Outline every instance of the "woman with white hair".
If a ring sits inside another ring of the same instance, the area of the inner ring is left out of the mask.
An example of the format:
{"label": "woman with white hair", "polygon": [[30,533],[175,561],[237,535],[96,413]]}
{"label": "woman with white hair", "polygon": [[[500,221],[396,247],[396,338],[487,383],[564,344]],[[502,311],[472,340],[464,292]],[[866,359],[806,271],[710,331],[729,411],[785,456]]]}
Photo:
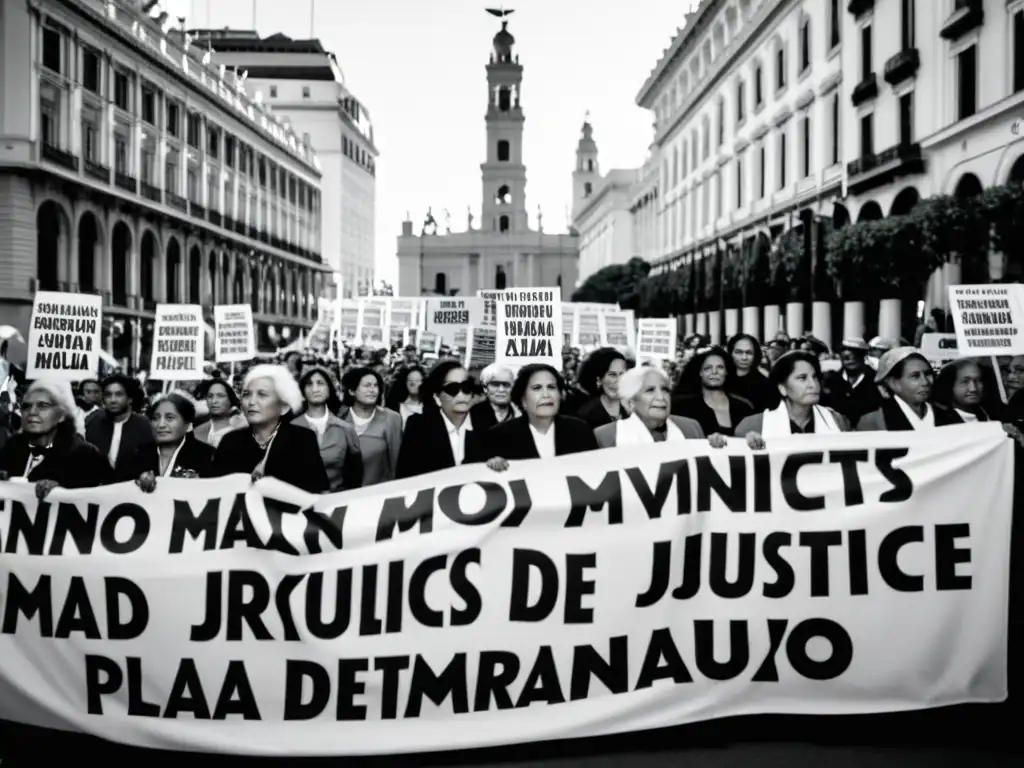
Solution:
{"label": "woman with white hair", "polygon": [[86,441],[82,435],[84,428],[71,388],[66,382],[37,380],[29,386],[21,402],[22,422],[21,430],[10,438],[0,451],[0,471],[6,479],[19,479],[36,484],[37,498],[44,499],[55,487],[74,488],[96,487],[110,483],[113,479],[111,466],[101,452]]}
{"label": "woman with white hair", "polygon": [[[595,431],[595,436],[601,448],[662,442],[674,442],[689,439],[705,439],[705,434],[700,424],[694,419],[671,415],[671,382],[667,374],[660,368],[649,366],[638,366],[627,371],[619,378],[617,393],[629,414],[626,418],[598,427]],[[711,442],[714,447],[725,446],[725,439],[720,435],[714,435]]]}
{"label": "woman with white hair", "polygon": [[518,416],[518,410],[511,400],[511,392],[516,373],[508,366],[500,363],[492,363],[484,368],[480,377],[486,399],[472,407],[469,412],[470,418],[475,430],[479,432],[508,421]]}
{"label": "woman with white hair", "polygon": [[214,456],[215,473],[222,476],[237,473],[250,474],[254,482],[265,476],[270,476],[312,493],[322,493],[329,490],[329,483],[321,458],[316,432],[288,423],[302,407],[304,402],[299,386],[286,367],[279,365],[261,364],[249,369],[243,382],[241,405],[248,427],[224,434]]}

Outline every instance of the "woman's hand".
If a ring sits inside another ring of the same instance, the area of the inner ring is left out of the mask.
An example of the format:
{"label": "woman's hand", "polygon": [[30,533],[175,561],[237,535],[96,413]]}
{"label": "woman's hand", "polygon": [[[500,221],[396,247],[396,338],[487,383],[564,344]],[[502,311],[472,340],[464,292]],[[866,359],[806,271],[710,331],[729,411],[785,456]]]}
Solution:
{"label": "woman's hand", "polygon": [[746,437],[746,442],[749,448],[756,450],[763,450],[766,448],[766,444],[762,435],[756,432],[750,432]]}
{"label": "woman's hand", "polygon": [[508,461],[500,457],[495,457],[488,460],[486,464],[492,471],[499,472],[503,472],[507,470],[509,466]]}
{"label": "woman's hand", "polygon": [[155,473],[151,471],[146,471],[136,481],[136,485],[145,493],[152,493],[156,488],[156,480]]}
{"label": "woman's hand", "polygon": [[44,500],[54,488],[60,487],[60,484],[54,480],[41,480],[36,483],[36,495],[39,500]]}
{"label": "woman's hand", "polygon": [[718,449],[726,447],[727,442],[726,438],[720,433],[713,433],[708,439],[709,445],[713,448]]}
{"label": "woman's hand", "polygon": [[0,481],[8,481],[9,479],[9,474],[5,471],[0,471]]}
{"label": "woman's hand", "polygon": [[253,483],[257,482],[264,477],[264,473],[261,469],[257,468],[252,472],[251,477]]}

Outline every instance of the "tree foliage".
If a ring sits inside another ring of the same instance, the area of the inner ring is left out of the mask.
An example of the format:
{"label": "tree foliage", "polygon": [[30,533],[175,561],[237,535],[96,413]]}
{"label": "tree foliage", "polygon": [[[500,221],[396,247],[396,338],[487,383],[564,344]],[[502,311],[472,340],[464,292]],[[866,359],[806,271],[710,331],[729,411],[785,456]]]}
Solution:
{"label": "tree foliage", "polygon": [[637,309],[641,301],[641,286],[650,271],[650,264],[638,257],[633,257],[625,264],[615,264],[604,267],[588,277],[572,296],[573,302],[617,303],[623,308]]}

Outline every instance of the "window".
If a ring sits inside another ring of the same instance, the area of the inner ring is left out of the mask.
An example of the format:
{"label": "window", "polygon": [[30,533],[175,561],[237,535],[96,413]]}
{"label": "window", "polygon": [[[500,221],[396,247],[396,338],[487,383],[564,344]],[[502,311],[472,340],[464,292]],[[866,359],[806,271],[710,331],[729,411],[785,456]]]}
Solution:
{"label": "window", "polygon": [[977,110],[977,55],[976,46],[972,45],[957,55],[957,102],[958,108],[957,119],[962,120],[974,115]]}
{"label": "window", "polygon": [[811,150],[812,144],[811,119],[809,113],[802,118],[801,125],[802,140],[800,170],[802,179],[810,176],[812,172]]}
{"label": "window", "polygon": [[169,101],[166,104],[166,132],[171,136],[180,138],[180,127],[179,108],[177,103]]}
{"label": "window", "polygon": [[830,30],[829,31],[829,43],[830,49],[835,48],[840,42],[841,15],[840,0],[830,0],[829,19]]}
{"label": "window", "polygon": [[507,86],[500,86],[498,93],[498,107],[500,111],[505,112],[509,111],[511,107],[511,89]]}
{"label": "window", "polygon": [[224,140],[224,158],[226,166],[230,168],[235,168],[235,140],[233,136],[227,135]]}
{"label": "window", "polygon": [[277,85],[269,85],[269,94],[271,98],[277,98],[278,94]]}
{"label": "window", "polygon": [[440,295],[447,295],[447,278],[445,273],[437,273],[435,276],[435,280],[434,293]]}
{"label": "window", "polygon": [[736,190],[736,208],[739,209],[743,207],[744,203],[744,152],[737,155],[736,166],[735,180]]}
{"label": "window", "polygon": [[779,149],[778,176],[778,189],[781,190],[785,188],[787,184],[787,137],[784,126],[780,131],[778,145]]}
{"label": "window", "polygon": [[1013,82],[1014,94],[1024,90],[1024,10],[1015,12],[1013,20]]}
{"label": "window", "polygon": [[83,107],[82,114],[82,145],[83,155],[86,160],[97,164],[101,162],[100,143],[99,139],[100,133],[98,129],[99,123],[99,115],[93,108]]}
{"label": "window", "polygon": [[766,147],[763,142],[759,147],[758,152],[759,157],[758,162],[758,199],[763,199],[766,194]]}
{"label": "window", "polygon": [[303,86],[302,89],[302,99],[306,99],[310,98],[310,87],[308,86]]}
{"label": "window", "polygon": [[913,114],[913,92],[909,92],[902,95],[899,100],[899,137],[901,145],[906,146],[914,143]]}
{"label": "window", "polygon": [[187,172],[187,196],[189,200],[196,203],[200,203],[198,179],[196,171],[190,167]]}
{"label": "window", "polygon": [[142,89],[142,119],[146,122],[152,125],[156,125],[156,94],[151,88],[144,86]]}
{"label": "window", "polygon": [[901,50],[906,51],[914,48],[915,44],[915,0],[901,0]]}
{"label": "window", "polygon": [[804,73],[810,66],[810,18],[805,18],[802,24],[800,34],[800,71]]}
{"label": "window", "polygon": [[63,45],[63,39],[61,33],[56,29],[49,27],[44,27],[43,30],[42,62],[43,66],[57,73],[61,73]]}
{"label": "window", "polygon": [[501,215],[499,218],[499,232],[508,232],[510,227],[510,221],[508,215]]}
{"label": "window", "polygon": [[587,172],[593,172],[594,170],[594,162],[592,159],[588,159],[587,162]]}
{"label": "window", "polygon": [[776,89],[781,90],[785,88],[786,84],[786,71],[785,48],[780,44],[776,52]]}
{"label": "window", "polygon": [[871,157],[874,153],[873,130],[873,113],[869,113],[861,118],[860,125],[860,157]]}
{"label": "window", "polygon": [[130,84],[131,83],[129,75],[119,71],[115,73],[114,92],[114,98],[115,106],[125,111],[131,111],[131,102],[130,95],[131,91]]}
{"label": "window", "polygon": [[217,130],[214,128],[209,128],[207,132],[207,153],[211,159],[217,159],[219,150],[219,138]]}
{"label": "window", "polygon": [[869,79],[873,73],[872,60],[872,30],[871,25],[866,25],[861,30],[861,81],[865,81]]}
{"label": "window", "polygon": [[589,197],[592,193],[592,186],[591,182],[584,182],[584,197]]}
{"label": "window", "polygon": [[715,219],[719,218],[724,215],[723,204],[723,179],[721,171],[716,171],[713,178],[715,193],[715,204],[714,213]]}
{"label": "window", "polygon": [[82,55],[82,84],[85,89],[96,94],[100,94],[101,71],[99,54],[88,48],[83,48]]}
{"label": "window", "polygon": [[505,162],[509,161],[510,155],[510,143],[506,140],[499,140],[497,143],[497,158],[499,162]]}
{"label": "window", "polygon": [[155,180],[154,166],[155,158],[153,151],[148,147],[142,149],[140,154],[141,170],[141,182],[152,185]]}
{"label": "window", "polygon": [[763,73],[761,65],[757,65],[755,69],[754,76],[755,108],[760,107],[763,102]]}
{"label": "window", "polygon": [[506,275],[503,265],[497,265],[495,271],[495,288],[498,290],[505,290],[507,282]]}
{"label": "window", "polygon": [[832,96],[831,113],[831,128],[832,132],[831,139],[831,164],[834,165],[840,163],[840,140],[841,122],[839,96],[838,91]]}
{"label": "window", "polygon": [[737,125],[742,124],[745,118],[745,84],[741,79],[737,84],[736,97]]}
{"label": "window", "polygon": [[61,99],[59,90],[53,84],[42,82],[40,86],[40,101],[41,135],[43,143],[49,146],[59,148],[61,144],[61,132],[60,128],[61,116]]}
{"label": "window", "polygon": [[718,127],[717,148],[721,148],[725,140],[725,101],[721,97],[718,102]]}
{"label": "window", "polygon": [[189,112],[186,127],[186,140],[189,146],[199,149],[199,139],[202,128],[200,114],[193,112]]}
{"label": "window", "polygon": [[174,194],[179,194],[180,183],[178,178],[180,165],[180,159],[179,150],[175,149],[168,149],[165,165],[165,189]]}
{"label": "window", "polygon": [[114,164],[115,172],[124,175],[129,175],[128,152],[128,137],[126,133],[116,129],[114,137]]}

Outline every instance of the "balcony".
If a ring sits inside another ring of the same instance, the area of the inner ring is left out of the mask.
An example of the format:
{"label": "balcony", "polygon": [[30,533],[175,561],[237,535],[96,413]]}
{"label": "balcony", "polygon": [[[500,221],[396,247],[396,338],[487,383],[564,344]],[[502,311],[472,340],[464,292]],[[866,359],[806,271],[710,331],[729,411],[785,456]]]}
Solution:
{"label": "balcony", "polygon": [[246,232],[247,236],[251,239],[256,241],[258,238],[258,232],[256,228],[252,226],[248,226]]}
{"label": "balcony", "polygon": [[48,143],[42,143],[42,157],[46,160],[72,171],[77,172],[79,169],[79,159],[74,155]]}
{"label": "balcony", "polygon": [[859,17],[867,13],[873,9],[874,5],[874,0],[850,0],[847,7],[849,13],[855,17]]}
{"label": "balcony", "polygon": [[86,175],[98,181],[109,184],[110,180],[110,169],[102,164],[93,161],[86,158],[84,161],[84,170]]}
{"label": "balcony", "polygon": [[178,195],[170,191],[166,191],[165,196],[167,205],[176,209],[184,213],[188,213],[188,204],[185,198]]}
{"label": "balcony", "polygon": [[259,240],[263,242],[269,244],[270,240],[269,234],[263,230],[259,230]]}
{"label": "balcony", "polygon": [[207,212],[205,208],[199,203],[190,200],[189,206],[189,210],[191,217],[206,220]]}
{"label": "balcony", "polygon": [[217,211],[211,209],[207,213],[208,217],[208,221],[212,224],[216,226],[222,226],[222,215]]}
{"label": "balcony", "polygon": [[271,236],[270,243],[273,247],[278,248],[282,248],[282,240],[276,236]]}
{"label": "balcony", "polygon": [[949,41],[956,41],[972,30],[982,25],[984,21],[984,12],[982,0],[955,0],[953,13],[943,24],[940,31],[940,36]]}
{"label": "balcony", "polygon": [[133,194],[138,194],[138,184],[136,179],[130,175],[116,170],[114,176],[115,186],[121,189],[132,193]]}
{"label": "balcony", "polygon": [[852,104],[855,108],[865,102],[876,98],[878,94],[878,90],[877,77],[875,73],[871,74],[854,87],[851,97]]}
{"label": "balcony", "polygon": [[888,59],[884,68],[884,80],[891,85],[895,86],[914,76],[920,67],[920,55],[917,48],[911,48],[897,53]]}
{"label": "balcony", "polygon": [[154,202],[162,202],[162,192],[159,188],[144,181],[140,184],[142,196]]}
{"label": "balcony", "polygon": [[229,216],[223,216],[223,226],[226,230],[233,231],[234,229],[234,220]]}
{"label": "balcony", "polygon": [[854,194],[861,194],[872,189],[891,183],[899,177],[925,172],[925,163],[920,144],[895,145],[881,152],[861,157],[849,163],[847,168],[849,193]]}
{"label": "balcony", "polygon": [[234,223],[234,232],[238,234],[244,235],[246,232],[246,228],[244,222],[235,220]]}

